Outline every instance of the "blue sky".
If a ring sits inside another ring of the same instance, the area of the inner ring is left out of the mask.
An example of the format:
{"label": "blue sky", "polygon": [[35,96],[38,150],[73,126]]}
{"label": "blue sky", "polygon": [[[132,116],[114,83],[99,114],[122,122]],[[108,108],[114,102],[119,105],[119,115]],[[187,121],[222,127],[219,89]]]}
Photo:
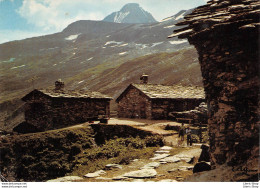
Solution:
{"label": "blue sky", "polygon": [[0,0],[0,43],[2,43],[14,40],[18,40],[31,37],[44,35],[62,31],[66,26],[75,21],[80,20],[101,20],[110,13],[120,10],[126,3],[139,3],[141,7],[149,12],[159,21],[178,12],[178,11],[193,8],[205,4],[207,0]]}

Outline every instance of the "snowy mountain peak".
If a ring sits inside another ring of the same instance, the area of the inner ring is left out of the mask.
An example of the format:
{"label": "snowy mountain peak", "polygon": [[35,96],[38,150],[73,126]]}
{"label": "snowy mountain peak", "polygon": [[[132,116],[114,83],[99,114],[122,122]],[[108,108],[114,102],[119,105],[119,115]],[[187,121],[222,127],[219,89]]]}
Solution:
{"label": "snowy mountain peak", "polygon": [[114,12],[106,17],[105,17],[103,21],[121,23],[152,23],[157,22],[150,13],[146,11],[136,3],[128,3],[122,7],[120,11]]}

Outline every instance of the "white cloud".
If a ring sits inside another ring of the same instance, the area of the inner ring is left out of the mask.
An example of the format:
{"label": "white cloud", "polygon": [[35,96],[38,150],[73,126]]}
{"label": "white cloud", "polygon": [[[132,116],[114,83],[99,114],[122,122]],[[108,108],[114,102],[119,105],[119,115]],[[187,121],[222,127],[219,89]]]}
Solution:
{"label": "white cloud", "polygon": [[[60,31],[68,25],[73,22],[79,20],[102,20],[106,16],[111,13],[120,9],[124,5],[130,1],[128,0],[63,0],[23,0],[23,4],[17,11],[20,15],[28,21],[28,23],[32,24],[46,31],[51,31],[55,32]],[[181,10],[191,8],[187,5],[193,6],[194,2],[193,0],[177,0],[176,3],[177,6],[168,6],[171,5],[176,5],[172,0],[165,0],[161,1],[155,0],[132,0],[129,2],[139,3],[141,7],[150,12],[158,20],[165,18],[174,14]],[[207,0],[199,0],[200,3]]]}
{"label": "white cloud", "polygon": [[93,11],[89,10],[84,11],[90,1],[91,0],[82,1],[84,0],[73,0],[75,1],[67,0],[44,0],[46,1],[38,0],[24,0],[22,5],[17,11],[20,15],[28,21],[28,23],[32,24],[46,31],[60,31],[66,27],[66,26],[75,21],[84,19],[97,20],[103,19],[104,15],[101,12],[94,10]]}

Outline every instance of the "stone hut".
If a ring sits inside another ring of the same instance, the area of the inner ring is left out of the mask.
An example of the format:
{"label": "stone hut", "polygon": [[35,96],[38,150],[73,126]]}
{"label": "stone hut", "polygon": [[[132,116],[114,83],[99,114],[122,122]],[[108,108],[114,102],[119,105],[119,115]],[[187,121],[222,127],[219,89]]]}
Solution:
{"label": "stone hut", "polygon": [[169,113],[175,111],[184,111],[193,109],[205,100],[204,92],[203,88],[199,87],[170,86],[149,84],[143,84],[130,84],[116,100],[118,104],[118,117],[125,118],[131,118],[154,119],[169,119]]}
{"label": "stone hut", "polygon": [[[42,90],[36,89],[26,95],[21,99],[26,102],[25,107],[25,122],[17,126],[13,131],[17,130],[19,132],[30,132],[43,131],[51,129],[59,128],[67,126],[85,122],[94,119],[101,115],[104,116],[110,116],[110,102],[111,98],[98,92],[74,91],[64,90],[64,83],[57,81],[55,84],[55,89],[48,89]],[[24,129],[28,129],[28,131],[22,130]]]}
{"label": "stone hut", "polygon": [[[209,126],[210,146],[211,162],[212,168],[216,168],[221,165],[227,165],[227,168],[233,169],[227,172],[235,174],[229,181],[258,181],[259,155],[259,119],[260,115],[259,106],[259,88],[260,81],[259,76],[259,36],[260,26],[259,22],[260,14],[260,0],[211,0],[205,5],[197,8],[181,22],[176,25],[185,26],[175,31],[170,37],[188,38],[189,42],[194,45],[198,52],[209,111]],[[231,177],[227,174],[222,177]]]}

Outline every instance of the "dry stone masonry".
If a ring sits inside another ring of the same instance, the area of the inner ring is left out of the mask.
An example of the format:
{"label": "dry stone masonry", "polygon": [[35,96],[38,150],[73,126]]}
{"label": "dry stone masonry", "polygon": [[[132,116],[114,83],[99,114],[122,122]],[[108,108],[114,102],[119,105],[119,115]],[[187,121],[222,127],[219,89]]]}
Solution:
{"label": "dry stone masonry", "polygon": [[175,111],[182,111],[194,109],[196,107],[202,102],[205,101],[204,89],[200,87],[186,86],[174,85],[176,86],[170,86],[154,84],[146,84],[130,84],[121,95],[117,98],[116,102],[118,103],[118,117],[131,118],[154,119],[169,119],[169,113]]}
{"label": "dry stone masonry", "polygon": [[188,38],[189,42],[195,46],[198,51],[206,97],[209,108],[209,125],[210,143],[211,163],[213,167],[224,164],[234,167],[233,170],[241,173],[247,168],[245,180],[253,177],[257,177],[257,170],[259,150],[259,112],[258,108],[259,104],[259,50],[258,46],[259,38],[259,26],[260,0],[227,0],[223,1],[217,0],[212,0],[207,3],[207,5],[196,8],[191,14],[186,16],[184,21],[180,22],[178,25],[186,26],[176,31],[171,37]]}
{"label": "dry stone masonry", "polygon": [[[31,92],[21,99],[26,102],[25,107],[25,121],[13,130],[19,132],[23,131],[32,132],[42,131],[59,128],[67,126],[85,122],[98,117],[99,116],[109,116],[110,112],[110,102],[111,98],[98,92],[83,91],[65,90],[63,82],[56,82],[55,83],[55,89],[36,89]],[[24,130],[26,126],[28,129]]]}

